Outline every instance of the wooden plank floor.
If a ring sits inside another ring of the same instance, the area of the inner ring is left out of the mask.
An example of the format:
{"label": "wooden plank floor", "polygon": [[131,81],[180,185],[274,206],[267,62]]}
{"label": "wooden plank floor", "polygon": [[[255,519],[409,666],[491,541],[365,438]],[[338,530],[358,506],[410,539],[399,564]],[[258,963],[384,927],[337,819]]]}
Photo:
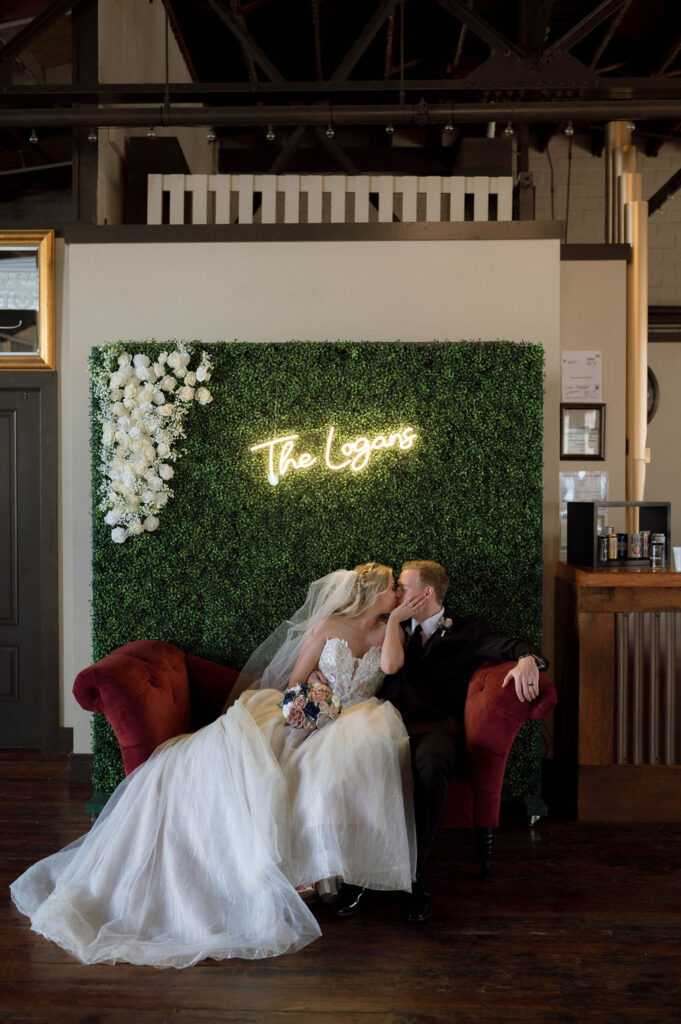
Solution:
{"label": "wooden plank floor", "polygon": [[543,820],[532,830],[520,825],[506,826],[498,833],[493,879],[480,883],[463,833],[446,833],[439,843],[431,874],[435,913],[426,926],[406,926],[392,898],[381,897],[370,913],[345,921],[332,920],[323,905],[317,911],[324,936],[298,954],[261,961],[208,961],[183,971],[127,966],[85,966],[34,933],[10,901],[7,885],[29,864],[75,838],[90,826],[84,807],[90,787],[68,783],[64,760],[0,754],[0,1021],[4,1024],[230,1024],[421,1024],[483,1022],[572,1022],[677,1024],[681,1018],[681,825],[617,826]]}

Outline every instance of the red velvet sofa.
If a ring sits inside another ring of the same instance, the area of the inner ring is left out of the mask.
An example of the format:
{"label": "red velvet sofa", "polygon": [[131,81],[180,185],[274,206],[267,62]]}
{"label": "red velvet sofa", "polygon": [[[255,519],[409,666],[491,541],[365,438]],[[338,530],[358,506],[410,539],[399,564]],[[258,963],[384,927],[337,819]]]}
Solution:
{"label": "red velvet sofa", "polygon": [[[155,640],[138,640],[125,645],[79,673],[72,689],[77,700],[84,709],[105,714],[120,744],[126,775],[146,760],[159,744],[174,736],[200,728],[218,717],[240,674],[233,669],[185,653],[171,643]],[[470,680],[465,711],[465,730],[471,768],[466,776],[452,779],[443,827],[475,828],[483,878],[489,873],[493,829],[498,825],[502,786],[507,758],[517,732],[525,721],[543,719],[556,705],[556,690],[548,677],[540,673],[539,698],[531,703],[518,701],[512,685],[503,690],[501,684],[512,663],[485,663]]]}

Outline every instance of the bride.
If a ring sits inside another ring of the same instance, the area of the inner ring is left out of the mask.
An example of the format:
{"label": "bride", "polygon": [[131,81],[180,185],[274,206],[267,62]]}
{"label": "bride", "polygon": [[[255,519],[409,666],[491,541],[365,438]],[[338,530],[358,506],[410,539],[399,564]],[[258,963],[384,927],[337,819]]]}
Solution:
{"label": "bride", "polygon": [[[295,951],[320,936],[320,926],[296,890],[318,881],[328,891],[331,879],[374,889],[409,890],[416,868],[408,736],[396,709],[374,696],[397,655],[391,639],[402,631],[386,624],[386,618],[395,622],[412,615],[413,607],[397,606],[391,569],[370,562],[351,571],[341,569],[312,584],[304,605],[261,646],[243,669],[252,684],[220,718],[197,732],[167,740],[117,788],[90,833],[30,868],[10,887],[16,907],[31,919],[32,928],[86,963],[123,961],[160,967],[187,967],[205,958],[257,958]],[[311,732],[286,725],[281,706],[282,690],[304,680],[318,667],[343,705],[341,716],[323,729]]]}

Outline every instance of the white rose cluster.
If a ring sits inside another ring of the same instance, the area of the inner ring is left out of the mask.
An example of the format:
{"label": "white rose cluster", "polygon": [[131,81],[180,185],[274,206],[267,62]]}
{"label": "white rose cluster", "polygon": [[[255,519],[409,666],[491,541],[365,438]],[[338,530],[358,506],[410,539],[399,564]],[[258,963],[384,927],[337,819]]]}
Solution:
{"label": "white rose cluster", "polygon": [[211,361],[205,350],[197,367],[190,369],[191,350],[181,345],[177,350],[161,353],[153,363],[146,354],[121,353],[114,371],[106,371],[94,380],[101,409],[103,495],[100,507],[114,543],[124,543],[128,537],[155,531],[159,525],[159,513],[173,493],[169,483],[176,472],[171,464],[181,456],[176,444],[184,435],[184,420],[192,400],[203,406],[212,401],[212,395],[204,385],[210,378]]}

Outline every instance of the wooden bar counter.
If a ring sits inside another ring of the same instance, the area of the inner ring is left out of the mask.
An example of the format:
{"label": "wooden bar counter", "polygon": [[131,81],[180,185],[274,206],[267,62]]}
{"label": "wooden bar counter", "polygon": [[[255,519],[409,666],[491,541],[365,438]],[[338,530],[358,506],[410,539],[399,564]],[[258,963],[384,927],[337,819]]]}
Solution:
{"label": "wooden bar counter", "polygon": [[648,564],[594,567],[578,567],[558,562],[555,580],[555,662],[552,672],[560,695],[555,720],[555,763],[559,800],[566,813],[581,820],[632,822],[681,822],[681,573],[667,567],[651,569]]}

